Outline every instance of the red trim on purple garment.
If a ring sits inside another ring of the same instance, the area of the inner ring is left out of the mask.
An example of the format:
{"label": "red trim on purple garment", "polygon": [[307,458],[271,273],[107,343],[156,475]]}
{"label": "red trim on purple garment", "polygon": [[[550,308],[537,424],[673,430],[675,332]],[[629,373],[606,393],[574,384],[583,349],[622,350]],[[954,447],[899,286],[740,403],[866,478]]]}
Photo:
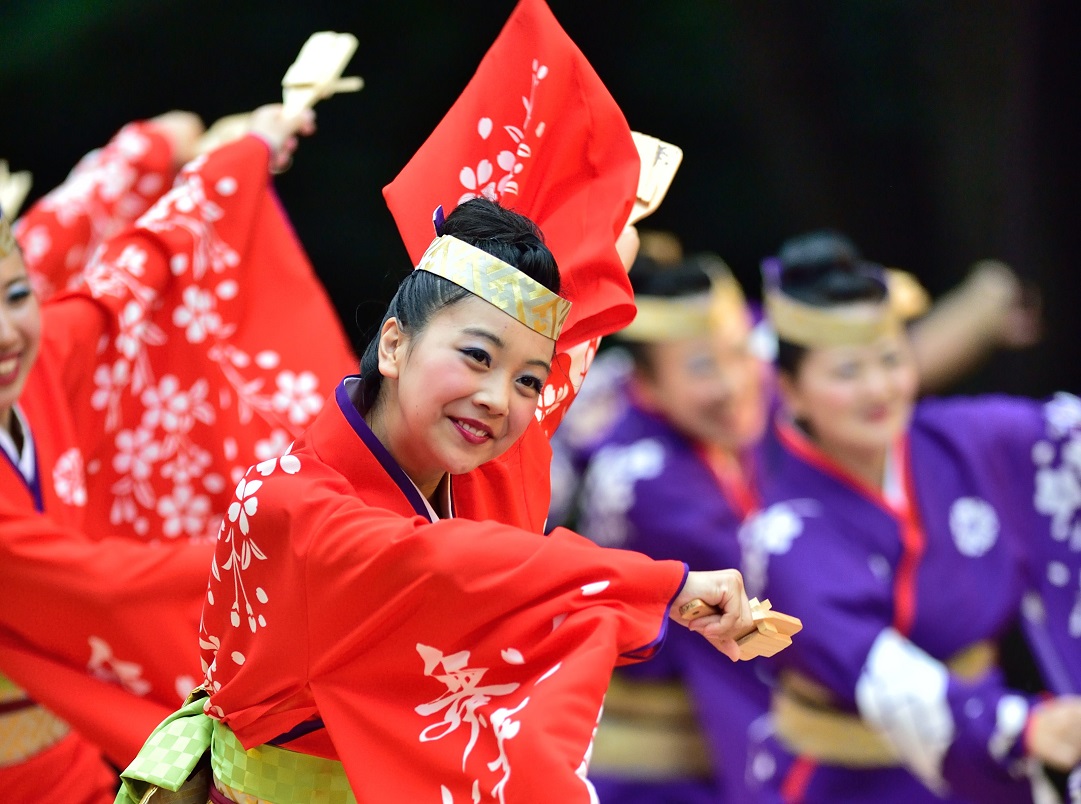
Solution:
{"label": "red trim on purple garment", "polygon": [[748,461],[742,461],[725,452],[721,459],[717,455],[720,451],[700,443],[694,443],[693,447],[696,454],[714,478],[723,496],[733,510],[739,514],[741,520],[746,520],[749,516],[760,508],[760,497],[754,481],[754,473]]}
{"label": "red trim on purple garment", "polygon": [[787,804],[797,804],[803,800],[818,765],[813,759],[805,755],[797,756],[786,774],[779,791],[783,802]]}
{"label": "red trim on purple garment", "polygon": [[906,506],[904,511],[899,513],[901,539],[903,551],[894,580],[894,627],[902,636],[909,637],[915,622],[917,607],[917,576],[920,562],[926,549],[926,538],[915,497],[916,490],[912,471],[910,446],[907,437],[901,446],[902,451],[902,477],[905,489]]}
{"label": "red trim on purple garment", "polygon": [[839,465],[824,453],[791,423],[778,418],[775,426],[781,445],[800,459],[876,504],[897,521],[902,550],[894,578],[894,628],[904,636],[908,637],[915,621],[917,606],[916,579],[920,561],[925,551],[926,537],[919,513],[912,467],[910,444],[906,432],[897,442],[895,449],[902,462],[901,473],[906,499],[903,509],[891,504],[879,490],[874,488]]}

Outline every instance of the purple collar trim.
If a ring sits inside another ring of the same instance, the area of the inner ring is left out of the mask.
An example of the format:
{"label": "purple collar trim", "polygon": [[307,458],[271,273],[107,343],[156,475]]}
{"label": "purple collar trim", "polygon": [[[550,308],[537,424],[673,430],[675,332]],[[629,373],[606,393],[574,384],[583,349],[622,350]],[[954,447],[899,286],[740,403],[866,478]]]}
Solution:
{"label": "purple collar trim", "polygon": [[414,484],[370,429],[350,397],[345,383],[354,377],[359,380],[359,375],[349,375],[336,387],[335,396],[339,408],[354,431],[406,497],[416,514],[432,521],[423,497]]}

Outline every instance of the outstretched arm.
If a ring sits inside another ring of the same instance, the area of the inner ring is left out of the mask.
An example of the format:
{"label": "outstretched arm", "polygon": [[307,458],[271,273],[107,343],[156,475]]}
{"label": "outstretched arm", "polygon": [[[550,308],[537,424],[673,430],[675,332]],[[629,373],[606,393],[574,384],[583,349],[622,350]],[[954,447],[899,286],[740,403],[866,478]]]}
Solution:
{"label": "outstretched arm", "polygon": [[1040,331],[1040,313],[1038,307],[1027,300],[1020,281],[1009,266],[999,261],[984,260],[975,264],[965,280],[939,300],[924,317],[913,325],[911,336],[920,374],[921,390],[926,393],[939,392],[975,369],[998,348],[1024,348],[1037,342]]}

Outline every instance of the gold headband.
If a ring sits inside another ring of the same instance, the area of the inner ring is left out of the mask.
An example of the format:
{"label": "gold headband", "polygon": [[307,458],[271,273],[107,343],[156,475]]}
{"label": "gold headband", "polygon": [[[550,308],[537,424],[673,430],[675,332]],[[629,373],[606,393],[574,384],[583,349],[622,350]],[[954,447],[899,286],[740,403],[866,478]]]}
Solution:
{"label": "gold headband", "polygon": [[444,278],[460,286],[510,315],[531,329],[555,341],[570,311],[571,303],[516,268],[486,252],[450,235],[436,237],[415,268]]}
{"label": "gold headband", "polygon": [[748,311],[744,295],[737,281],[727,270],[709,271],[711,286],[708,293],[679,297],[661,297],[639,296],[635,299],[637,313],[632,323],[618,333],[618,337],[630,341],[648,343],[667,342],[706,335],[737,323],[748,324]]}
{"label": "gold headband", "polygon": [[7,160],[0,160],[0,259],[5,258],[15,250],[16,244],[10,226],[10,220],[14,219],[18,212],[30,189],[32,181],[29,171],[20,171],[16,173],[10,173]]}
{"label": "gold headband", "polygon": [[6,217],[0,209],[0,259],[6,258],[15,250],[16,245],[9,223]]}
{"label": "gold headband", "polygon": [[930,304],[929,296],[912,274],[889,268],[885,273],[887,294],[885,299],[878,303],[857,302],[829,308],[818,307],[801,302],[775,287],[767,288],[764,301],[768,318],[779,339],[805,347],[822,347],[869,344],[898,330],[904,321],[922,314]]}

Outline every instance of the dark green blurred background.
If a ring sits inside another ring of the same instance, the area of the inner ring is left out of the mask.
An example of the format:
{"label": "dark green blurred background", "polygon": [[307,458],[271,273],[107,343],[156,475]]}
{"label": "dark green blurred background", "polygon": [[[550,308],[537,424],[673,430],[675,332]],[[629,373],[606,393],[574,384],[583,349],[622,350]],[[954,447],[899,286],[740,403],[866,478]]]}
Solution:
{"label": "dark green blurred background", "polygon": [[[792,233],[828,225],[848,233],[871,259],[911,269],[937,294],[961,279],[972,261],[989,255],[1005,259],[1042,289],[1048,331],[1039,347],[998,357],[964,388],[1034,394],[1081,389],[1081,282],[1074,264],[1081,248],[1076,191],[1080,177],[1081,3],[1034,0],[803,0],[670,0],[550,0],[552,10],[604,80],[634,128],[682,146],[686,158],[667,199],[648,225],[675,230],[691,249],[719,251],[756,297],[758,261]],[[301,146],[294,168],[277,182],[297,229],[358,345],[408,264],[380,194],[454,101],[513,7],[513,0],[358,2],[208,2],[204,0],[4,0],[0,5],[0,93],[4,110],[0,155],[35,174],[34,198],[56,184],[85,151],[102,143],[124,122],[175,108],[197,110],[207,121],[280,98],[279,80],[309,33],[327,29],[353,32],[361,44],[348,72],[366,78],[363,93],[336,97],[318,106],[320,133]]]}

